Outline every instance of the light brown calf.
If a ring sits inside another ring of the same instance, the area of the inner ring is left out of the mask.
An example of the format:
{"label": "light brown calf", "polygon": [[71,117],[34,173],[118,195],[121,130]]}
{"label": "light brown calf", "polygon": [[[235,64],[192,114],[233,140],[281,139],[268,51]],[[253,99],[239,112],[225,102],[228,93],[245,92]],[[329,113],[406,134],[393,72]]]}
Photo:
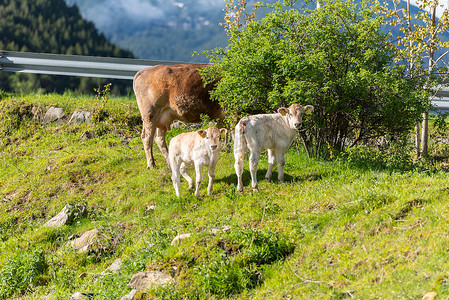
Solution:
{"label": "light brown calf", "polygon": [[221,147],[220,137],[224,138],[226,134],[227,130],[223,128],[219,129],[215,127],[211,127],[206,130],[202,130],[179,134],[171,140],[169,147],[169,163],[172,170],[172,179],[175,190],[178,197],[180,196],[180,174],[189,182],[189,189],[192,189],[194,183],[192,179],[186,172],[186,166],[195,165],[196,177],[196,186],[195,195],[199,197],[199,190],[202,179],[202,170],[204,166],[208,167],[209,182],[208,187],[208,194],[212,194],[212,187],[215,176],[215,168],[218,161]]}
{"label": "light brown calf", "polygon": [[165,137],[170,125],[173,120],[179,120],[183,122],[192,123],[201,122],[201,115],[208,115],[212,120],[217,119],[222,120],[224,116],[218,103],[211,101],[209,93],[214,86],[211,84],[205,86],[199,73],[198,70],[207,67],[207,64],[181,64],[177,65],[160,65],[144,69],[138,72],[134,77],[133,86],[143,123],[143,127],[141,136],[147,160],[147,167],[151,169],[155,167],[155,165],[152,148],[154,140],[163,154],[168,164],[168,151]]}

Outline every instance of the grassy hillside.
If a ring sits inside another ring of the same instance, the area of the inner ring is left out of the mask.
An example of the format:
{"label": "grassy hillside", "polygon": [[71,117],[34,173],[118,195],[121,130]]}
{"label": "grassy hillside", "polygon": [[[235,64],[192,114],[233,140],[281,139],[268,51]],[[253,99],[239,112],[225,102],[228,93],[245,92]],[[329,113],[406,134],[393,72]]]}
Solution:
{"label": "grassy hillside", "polygon": [[[119,299],[131,290],[127,285],[133,274],[145,270],[157,270],[175,276],[175,284],[138,294],[141,299],[154,298],[313,299],[355,298],[360,299],[419,299],[433,290],[438,300],[449,296],[449,213],[449,177],[442,161],[432,160],[418,164],[396,154],[375,159],[374,155],[363,151],[330,161],[308,158],[293,146],[287,154],[285,170],[287,183],[262,181],[267,164],[266,154],[259,164],[260,192],[251,194],[247,162],[244,175],[245,193],[235,192],[235,178],[232,152],[222,152],[217,171],[213,196],[206,196],[206,182],[201,188],[201,197],[195,198],[184,180],[181,185],[182,198],[175,198],[170,169],[164,164],[160,151],[154,151],[160,168],[152,171],[147,170],[140,134],[140,119],[134,99],[116,98],[98,101],[92,96],[37,94],[21,96],[0,93],[0,298],[20,299],[67,299],[76,292],[91,293],[93,299]],[[92,111],[98,121],[91,124],[70,125],[66,124],[44,125],[32,119],[32,107],[43,108],[61,106],[67,114],[79,109]],[[76,216],[72,223],[58,228],[41,227],[68,203],[87,206],[87,214]],[[84,232],[94,228],[100,229],[100,235],[89,253],[78,253],[67,243]],[[100,275],[117,257],[123,260],[122,269],[116,274]],[[191,237],[176,245],[170,245],[173,238],[182,233],[191,233]],[[169,132],[170,138],[183,130],[177,129]],[[87,131],[94,138],[85,138]]]}

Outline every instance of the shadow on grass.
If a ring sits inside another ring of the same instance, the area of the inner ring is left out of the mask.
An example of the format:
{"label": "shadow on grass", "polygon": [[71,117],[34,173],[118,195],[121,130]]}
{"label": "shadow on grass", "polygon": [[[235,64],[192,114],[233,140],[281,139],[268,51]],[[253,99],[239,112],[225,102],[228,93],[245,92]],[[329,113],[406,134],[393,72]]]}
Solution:
{"label": "shadow on grass", "polygon": [[[292,176],[284,172],[284,182],[287,183],[294,183],[292,182],[299,183],[309,181],[317,181],[322,179],[327,174],[307,174],[296,176]],[[223,177],[216,179],[215,178],[215,182],[223,182],[229,184],[237,184],[237,176],[234,172],[233,174]],[[242,177],[243,185],[246,186],[248,185],[251,186],[251,176],[250,171],[245,169],[243,172]],[[265,181],[265,175],[268,169],[257,169],[257,181],[260,182]],[[274,182],[278,183],[278,172],[273,171],[272,176],[269,182]]]}

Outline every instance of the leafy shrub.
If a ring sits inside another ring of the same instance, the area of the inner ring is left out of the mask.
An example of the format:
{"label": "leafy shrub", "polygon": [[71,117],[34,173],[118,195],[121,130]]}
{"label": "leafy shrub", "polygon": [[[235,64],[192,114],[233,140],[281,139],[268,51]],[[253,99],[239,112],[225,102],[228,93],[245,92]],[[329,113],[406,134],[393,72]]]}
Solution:
{"label": "leafy shrub", "polygon": [[362,144],[358,146],[349,148],[345,153],[340,153],[340,158],[344,159],[358,167],[366,169],[389,169],[399,171],[408,171],[421,167],[413,160],[413,152],[412,145],[404,143],[398,143],[394,142],[382,149],[377,150]]}
{"label": "leafy shrub", "polygon": [[42,284],[43,276],[47,272],[48,266],[46,262],[44,252],[39,250],[35,250],[31,252],[23,251],[7,262],[0,272],[0,298],[6,298],[14,294],[24,293],[31,290],[32,288]]}
{"label": "leafy shrub", "polygon": [[107,224],[99,227],[99,233],[98,237],[95,241],[89,253],[90,258],[96,263],[102,261],[102,259],[106,258],[114,254],[119,246],[119,242],[123,240],[125,231],[124,225],[120,223],[115,224]]}
{"label": "leafy shrub", "polygon": [[414,125],[427,106],[427,96],[418,88],[422,82],[407,79],[403,64],[393,64],[394,55],[389,36],[381,31],[382,20],[376,15],[374,9],[364,1],[359,6],[352,0],[325,1],[319,10],[307,10],[285,9],[279,2],[272,7],[273,11],[259,21],[255,21],[244,27],[235,28],[230,36],[230,45],[225,49],[214,50],[209,55],[213,66],[204,70],[204,77],[210,82],[218,77],[222,78],[211,94],[221,105],[231,118],[254,112],[272,112],[278,108],[292,103],[311,104],[315,107],[311,122],[306,122],[308,130],[301,135],[310,154],[324,154],[328,145],[333,149],[342,150],[349,145],[381,136],[388,133],[396,137],[403,137]]}

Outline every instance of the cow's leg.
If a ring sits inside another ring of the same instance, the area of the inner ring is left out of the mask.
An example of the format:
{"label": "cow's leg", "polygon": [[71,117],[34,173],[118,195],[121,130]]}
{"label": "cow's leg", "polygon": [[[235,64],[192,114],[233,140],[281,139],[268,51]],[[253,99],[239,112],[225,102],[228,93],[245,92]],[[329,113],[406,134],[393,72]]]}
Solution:
{"label": "cow's leg", "polygon": [[172,179],[173,185],[175,189],[176,195],[178,198],[180,195],[180,167],[173,158],[170,165],[171,166],[172,172]]}
{"label": "cow's leg", "polygon": [[155,131],[156,130],[155,123],[153,122],[143,120],[143,127],[141,137],[145,152],[147,161],[147,168],[152,169],[156,167],[154,160],[153,153],[152,149]]}
{"label": "cow's leg", "polygon": [[257,166],[259,161],[260,155],[260,151],[252,151],[251,149],[251,152],[249,160],[249,165],[251,176],[253,192],[258,190],[257,173]]}
{"label": "cow's leg", "polygon": [[284,168],[285,162],[285,152],[280,150],[277,150],[275,154],[278,165],[278,178],[279,182],[283,183],[284,181],[283,166]]}
{"label": "cow's leg", "polygon": [[272,171],[274,166],[276,162],[276,158],[273,154],[273,151],[270,149],[267,150],[268,154],[268,167],[267,172],[265,176],[265,180],[270,181],[270,180],[272,176]]}
{"label": "cow's leg", "polygon": [[186,170],[186,166],[184,162],[182,164],[181,162],[180,171],[181,175],[185,178],[189,185],[189,189],[192,189],[194,186],[194,180],[187,174]]}
{"label": "cow's leg", "polygon": [[196,186],[195,195],[198,196],[200,195],[199,191],[200,187],[201,184],[203,179],[202,172],[202,165],[198,164],[195,164],[196,178]]}
{"label": "cow's leg", "polygon": [[215,177],[215,165],[213,165],[209,168],[208,173],[209,181],[208,186],[208,190],[207,188],[208,195],[210,195],[212,194],[213,186],[213,181]]}
{"label": "cow's leg", "polygon": [[166,129],[162,129],[158,128],[157,127],[154,139],[157,145],[164,156],[165,159],[168,165],[169,165],[168,153],[168,148],[166,142],[166,134],[167,130]]}

